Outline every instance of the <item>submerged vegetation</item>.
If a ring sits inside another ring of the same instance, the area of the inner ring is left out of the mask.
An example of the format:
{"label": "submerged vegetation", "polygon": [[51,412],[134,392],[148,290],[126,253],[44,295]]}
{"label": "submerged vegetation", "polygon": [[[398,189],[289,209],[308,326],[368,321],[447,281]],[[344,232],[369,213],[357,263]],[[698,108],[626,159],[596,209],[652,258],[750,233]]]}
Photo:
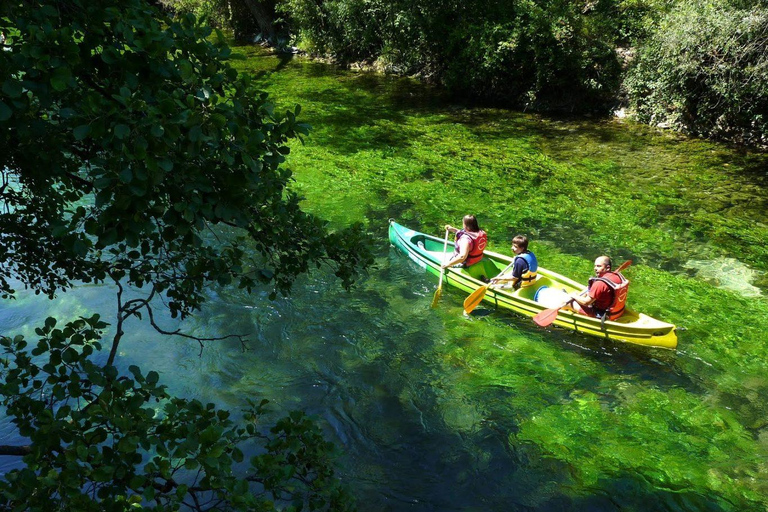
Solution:
{"label": "submerged vegetation", "polygon": [[[343,480],[369,509],[620,510],[742,511],[768,508],[768,344],[767,157],[622,122],[560,119],[450,102],[447,89],[373,73],[356,72],[255,46],[238,46],[232,68],[222,63],[230,49],[202,39],[211,32],[191,17],[161,18],[141,0],[95,4],[73,0],[52,5],[41,0],[3,4],[0,19],[9,51],[0,52],[4,237],[0,289],[20,302],[3,309],[1,401],[18,434],[0,453],[24,458],[0,483],[0,504],[21,509],[127,509],[141,506],[281,510],[347,510],[355,507]],[[291,0],[281,4],[289,24],[304,7],[326,25],[314,45],[370,40],[397,33],[381,48],[371,44],[366,51],[402,72],[427,74],[457,90],[553,107],[577,100],[604,103],[624,72],[612,62],[612,44],[648,42],[665,23],[686,25],[677,1],[568,2],[464,3]],[[428,309],[435,284],[404,258],[389,254],[385,234],[388,217],[432,234],[469,212],[477,214],[495,249],[506,254],[512,235],[527,233],[542,264],[585,282],[596,254],[631,260],[631,307],[679,326],[678,352],[640,348],[532,326],[531,321],[487,310],[463,319],[460,296],[448,291],[437,310]],[[321,415],[323,430],[299,412],[274,423],[252,396],[273,398],[279,415],[299,406]],[[656,51],[668,51],[673,38],[638,54],[634,87],[641,91]],[[19,275],[47,294],[70,290],[27,315],[33,294],[17,288]],[[189,329],[189,345],[155,343],[161,325],[180,325]],[[242,416],[171,393],[178,390],[247,408]],[[118,325],[112,329],[86,305],[101,307],[117,293]],[[692,10],[719,5],[760,16],[765,3],[693,2]],[[696,84],[698,120],[712,113],[707,90],[718,78]],[[222,339],[234,331],[254,333],[250,352]],[[346,451],[340,475],[324,435],[333,435]],[[371,274],[358,274],[374,258],[359,242],[381,240]],[[155,310],[141,287],[176,300]],[[745,72],[763,73],[759,50],[737,61],[757,61]],[[759,39],[760,31],[738,16],[727,19]],[[100,353],[101,336],[113,336],[113,355]],[[370,20],[386,24],[377,34],[360,32]],[[658,120],[665,112],[637,103],[637,109]],[[734,110],[727,124],[759,117]],[[702,23],[695,28],[716,38],[727,35]],[[494,26],[476,21],[480,13],[497,15]],[[737,83],[756,84],[745,75],[725,73]],[[677,56],[686,72],[702,64]],[[670,68],[670,81],[690,79]],[[738,285],[736,269],[753,280]],[[505,25],[502,15],[526,15]],[[527,68],[509,66],[524,55]],[[737,94],[761,94],[760,85]],[[65,324],[54,316],[81,316]],[[233,238],[233,225],[249,236]],[[134,363],[154,365],[145,374]]]}
{"label": "submerged vegetation", "polygon": [[[460,217],[464,211],[476,211],[498,245],[504,249],[517,229],[551,241],[587,258],[596,250],[681,272],[689,260],[732,257],[762,272],[768,271],[768,250],[759,241],[767,238],[764,157],[758,154],[740,154],[704,141],[674,139],[649,129],[614,121],[587,123],[520,114],[498,109],[467,108],[451,104],[434,89],[423,88],[415,81],[382,78],[370,73],[343,73],[328,65],[298,59],[269,57],[259,47],[239,47],[248,60],[236,62],[241,70],[250,70],[269,91],[281,91],[285,107],[301,102],[305,119],[313,128],[310,145],[294,145],[290,168],[300,171],[299,189],[313,202],[324,197],[356,197],[354,211],[346,204],[324,206],[324,216],[341,215],[343,219],[396,217],[406,223],[414,220],[431,233],[448,218]],[[765,275],[755,275],[765,290]]]}
{"label": "submerged vegetation", "polygon": [[[488,421],[483,432],[508,431],[509,450],[527,454],[526,478],[536,479],[537,472],[569,475],[529,500],[545,508],[554,495],[568,496],[570,510],[612,494],[615,505],[639,509],[650,502],[662,509],[676,502],[681,510],[741,510],[768,505],[764,473],[768,447],[765,364],[768,353],[762,334],[768,327],[768,254],[762,241],[768,237],[765,155],[734,152],[716,144],[676,137],[622,121],[585,122],[458,106],[412,80],[387,78],[367,72],[351,73],[300,58],[268,56],[261,48],[241,47],[240,70],[252,72],[267,90],[283,91],[280,100],[304,104],[304,117],[315,129],[305,145],[294,145],[290,163],[308,208],[341,224],[363,217],[383,241],[388,216],[415,228],[437,234],[445,222],[476,212],[495,249],[506,253],[513,234],[528,233],[541,264],[586,281],[594,256],[605,253],[635,262],[629,271],[632,307],[680,326],[680,350],[674,355],[535,331],[522,320],[497,318],[470,325],[446,319],[432,336],[448,336],[447,344],[423,350],[443,362],[422,378],[446,372],[439,385],[440,397],[459,410],[446,413],[447,429],[481,435],[463,422]],[[393,309],[391,323],[368,325],[372,332],[422,324],[429,312],[408,310],[429,299],[418,296],[402,305],[407,283],[382,290],[384,283],[371,283],[352,303],[383,302]],[[721,277],[728,277],[739,265],[752,270],[753,281],[720,289],[717,276],[696,274],[706,261],[713,267],[728,260]],[[389,358],[370,335],[359,335],[371,345],[366,359]],[[327,321],[344,323],[343,314],[364,318],[364,305],[331,316]],[[499,476],[503,484],[519,490],[523,476]],[[454,316],[463,296],[443,300]],[[403,341],[424,338],[423,327],[416,327]],[[573,343],[591,348],[584,353],[563,348]],[[389,349],[400,355],[409,349],[398,346]],[[411,382],[410,387],[429,386],[423,382]]]}

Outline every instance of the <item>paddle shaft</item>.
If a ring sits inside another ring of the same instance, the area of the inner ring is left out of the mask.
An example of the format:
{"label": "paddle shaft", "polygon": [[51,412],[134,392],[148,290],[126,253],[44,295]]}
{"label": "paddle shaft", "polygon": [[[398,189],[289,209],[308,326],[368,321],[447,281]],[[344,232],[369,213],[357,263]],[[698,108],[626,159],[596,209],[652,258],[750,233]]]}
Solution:
{"label": "paddle shaft", "polygon": [[445,269],[442,268],[442,262],[445,258],[447,247],[449,232],[447,228],[444,241],[443,254],[441,262],[439,281],[438,287],[435,292],[431,306],[433,308],[437,307],[438,302],[442,292],[442,283],[445,272]]}
{"label": "paddle shaft", "polygon": [[[445,255],[447,250],[447,246],[449,234],[449,230],[446,229],[444,241],[443,254],[443,260],[445,259]],[[441,289],[442,285],[443,277],[445,273],[445,269],[443,269],[441,264],[441,271],[440,273],[438,289]]]}

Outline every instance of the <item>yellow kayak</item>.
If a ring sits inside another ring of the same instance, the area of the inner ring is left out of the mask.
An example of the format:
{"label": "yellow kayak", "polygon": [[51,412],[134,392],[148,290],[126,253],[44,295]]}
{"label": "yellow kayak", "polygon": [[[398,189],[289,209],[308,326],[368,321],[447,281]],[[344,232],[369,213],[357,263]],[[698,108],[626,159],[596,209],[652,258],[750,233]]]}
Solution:
{"label": "yellow kayak", "polygon": [[[615,321],[592,318],[562,309],[553,324],[593,336],[648,346],[675,349],[677,345],[676,326],[627,308],[622,316]],[[517,289],[489,288],[482,300],[498,307],[511,310],[526,316],[533,317],[542,311],[560,306],[566,294],[583,291],[584,285],[539,266],[538,275],[533,285]],[[439,277],[445,240],[409,229],[391,220],[389,228],[390,242],[426,271]],[[485,250],[483,260],[467,268],[447,268],[443,279],[446,284],[470,293],[485,285],[487,280],[496,276],[512,262],[512,257]],[[448,242],[448,253],[453,252],[453,244]]]}

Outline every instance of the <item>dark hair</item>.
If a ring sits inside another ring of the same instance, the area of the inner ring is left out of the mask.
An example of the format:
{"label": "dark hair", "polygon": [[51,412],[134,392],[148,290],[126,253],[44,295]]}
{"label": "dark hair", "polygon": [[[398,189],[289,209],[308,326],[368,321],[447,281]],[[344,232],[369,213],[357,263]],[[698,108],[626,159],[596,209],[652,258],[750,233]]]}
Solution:
{"label": "dark hair", "polygon": [[475,232],[480,231],[477,219],[475,215],[467,215],[463,217],[463,222],[468,231]]}
{"label": "dark hair", "polygon": [[527,250],[529,241],[528,240],[526,236],[522,235],[518,235],[513,238],[512,243],[520,247],[525,251]]}

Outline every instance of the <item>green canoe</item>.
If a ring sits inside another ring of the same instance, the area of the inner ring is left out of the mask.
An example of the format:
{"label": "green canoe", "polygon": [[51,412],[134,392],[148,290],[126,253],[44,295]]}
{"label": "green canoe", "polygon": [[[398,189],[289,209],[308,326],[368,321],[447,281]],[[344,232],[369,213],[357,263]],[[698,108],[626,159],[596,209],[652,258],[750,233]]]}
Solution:
{"label": "green canoe", "polygon": [[[627,308],[622,316],[614,321],[604,321],[567,311],[561,311],[553,324],[593,336],[648,346],[674,349],[678,345],[675,326]],[[516,290],[489,288],[483,300],[497,307],[508,309],[529,317],[563,303],[559,294],[583,291],[584,285],[539,266],[538,275],[534,285]],[[438,276],[443,255],[443,239],[411,230],[390,219],[389,234],[390,242],[426,271]],[[483,280],[496,276],[512,262],[511,257],[486,250],[483,260],[468,268],[448,268],[444,276],[444,283],[469,293],[486,284]],[[449,254],[453,252],[453,244],[449,241],[447,250]]]}

